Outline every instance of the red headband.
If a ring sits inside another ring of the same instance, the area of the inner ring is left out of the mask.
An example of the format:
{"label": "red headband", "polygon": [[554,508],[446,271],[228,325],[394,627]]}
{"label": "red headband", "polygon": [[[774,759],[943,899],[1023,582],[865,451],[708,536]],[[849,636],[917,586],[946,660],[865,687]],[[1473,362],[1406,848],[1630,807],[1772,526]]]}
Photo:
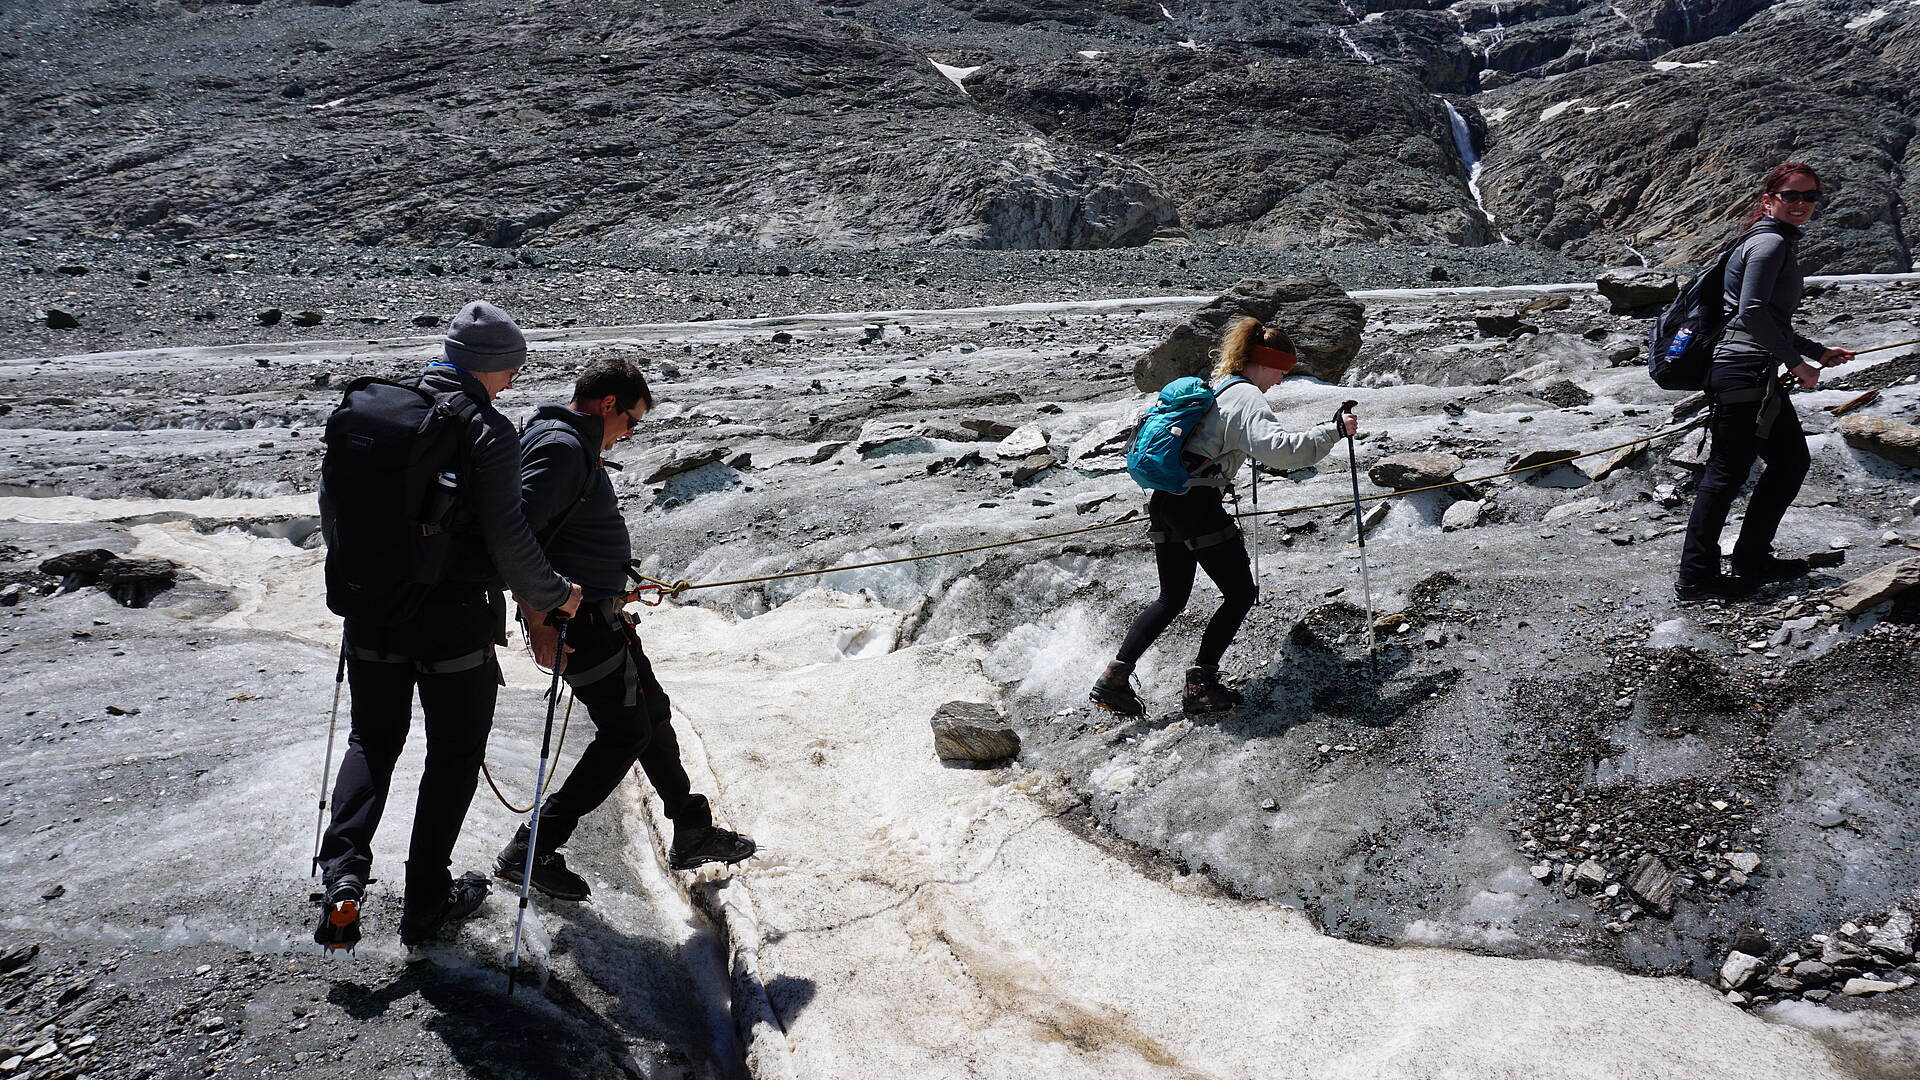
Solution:
{"label": "red headband", "polygon": [[1297,355],[1293,352],[1272,347],[1260,342],[1256,341],[1249,344],[1246,356],[1247,363],[1271,367],[1279,370],[1283,375],[1291,371],[1298,361]]}

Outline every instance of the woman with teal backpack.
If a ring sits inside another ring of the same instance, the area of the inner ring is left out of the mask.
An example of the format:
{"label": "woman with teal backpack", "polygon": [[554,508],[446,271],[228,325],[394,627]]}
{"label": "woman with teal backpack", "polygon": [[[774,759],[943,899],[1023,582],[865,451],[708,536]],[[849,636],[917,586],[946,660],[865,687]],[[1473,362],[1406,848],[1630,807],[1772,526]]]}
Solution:
{"label": "woman with teal backpack", "polygon": [[1203,633],[1195,662],[1186,672],[1182,709],[1193,716],[1240,708],[1244,697],[1221,682],[1217,666],[1257,596],[1247,549],[1236,522],[1222,503],[1234,476],[1249,457],[1274,470],[1302,469],[1322,459],[1345,435],[1357,432],[1357,420],[1350,412],[1301,434],[1283,430],[1265,395],[1298,362],[1295,346],[1285,331],[1244,316],[1229,325],[1222,337],[1211,379],[1215,402],[1186,440],[1182,460],[1190,477],[1185,491],[1154,490],[1147,507],[1159,581],[1159,595],[1133,621],[1116,657],[1090,691],[1092,703],[1125,716],[1143,715],[1145,707],[1129,683],[1135,663],[1188,604],[1196,570],[1204,570],[1223,596]]}

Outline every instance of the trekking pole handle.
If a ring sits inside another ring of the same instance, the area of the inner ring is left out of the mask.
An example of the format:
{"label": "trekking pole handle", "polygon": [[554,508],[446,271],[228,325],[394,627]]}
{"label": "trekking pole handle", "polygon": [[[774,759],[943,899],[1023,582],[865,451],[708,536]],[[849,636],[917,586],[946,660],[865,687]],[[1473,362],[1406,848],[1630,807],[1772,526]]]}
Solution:
{"label": "trekking pole handle", "polygon": [[1344,423],[1342,418],[1346,415],[1352,413],[1359,403],[1353,400],[1349,400],[1342,403],[1336,410],[1333,421],[1339,429],[1342,437],[1351,438],[1345,429]]}

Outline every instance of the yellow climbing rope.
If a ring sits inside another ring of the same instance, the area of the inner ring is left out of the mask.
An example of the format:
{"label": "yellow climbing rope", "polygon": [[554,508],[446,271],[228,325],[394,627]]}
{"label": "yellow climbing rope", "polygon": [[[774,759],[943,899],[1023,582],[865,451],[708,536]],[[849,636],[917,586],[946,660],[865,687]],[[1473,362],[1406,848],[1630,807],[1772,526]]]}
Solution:
{"label": "yellow climbing rope", "polygon": [[[509,801],[495,781],[483,756],[482,765],[482,772],[493,793],[501,804],[512,813],[519,815],[530,813],[532,809],[531,802],[525,807],[516,807]],[[560,737],[551,759],[551,767],[556,770],[564,746],[574,698],[571,689],[569,689]]]}
{"label": "yellow climbing rope", "polygon": [[[1136,510],[1122,518],[1090,526],[1013,539],[906,556],[811,569],[693,584],[685,579],[668,582],[635,571],[635,576],[646,583],[641,589],[659,594],[658,599],[635,598],[655,605],[667,597],[676,597],[690,591],[769,582],[920,561],[1075,536],[1108,529],[1142,520]],[[1698,419],[1670,429],[1603,448],[1471,478],[1451,480],[1418,488],[1361,496],[1360,501],[1377,501],[1468,484],[1554,467],[1583,458],[1606,454],[1691,430],[1704,422]],[[1351,505],[1351,498],[1327,502],[1294,506],[1272,510],[1239,512],[1231,515],[1236,518],[1268,516]]]}

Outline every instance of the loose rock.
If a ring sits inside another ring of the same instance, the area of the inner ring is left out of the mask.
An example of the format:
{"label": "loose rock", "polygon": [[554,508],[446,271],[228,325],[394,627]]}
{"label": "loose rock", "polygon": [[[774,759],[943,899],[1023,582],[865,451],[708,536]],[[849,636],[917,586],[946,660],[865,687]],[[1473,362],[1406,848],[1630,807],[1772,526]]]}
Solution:
{"label": "loose rock", "polygon": [[1021,745],[1019,735],[989,704],[954,700],[940,706],[931,719],[936,756],[944,760],[960,760],[982,762],[996,762],[1019,756]]}
{"label": "loose rock", "polygon": [[1855,414],[1841,419],[1835,429],[1849,445],[1910,468],[1920,468],[1920,426],[1881,417],[1867,416]]}

